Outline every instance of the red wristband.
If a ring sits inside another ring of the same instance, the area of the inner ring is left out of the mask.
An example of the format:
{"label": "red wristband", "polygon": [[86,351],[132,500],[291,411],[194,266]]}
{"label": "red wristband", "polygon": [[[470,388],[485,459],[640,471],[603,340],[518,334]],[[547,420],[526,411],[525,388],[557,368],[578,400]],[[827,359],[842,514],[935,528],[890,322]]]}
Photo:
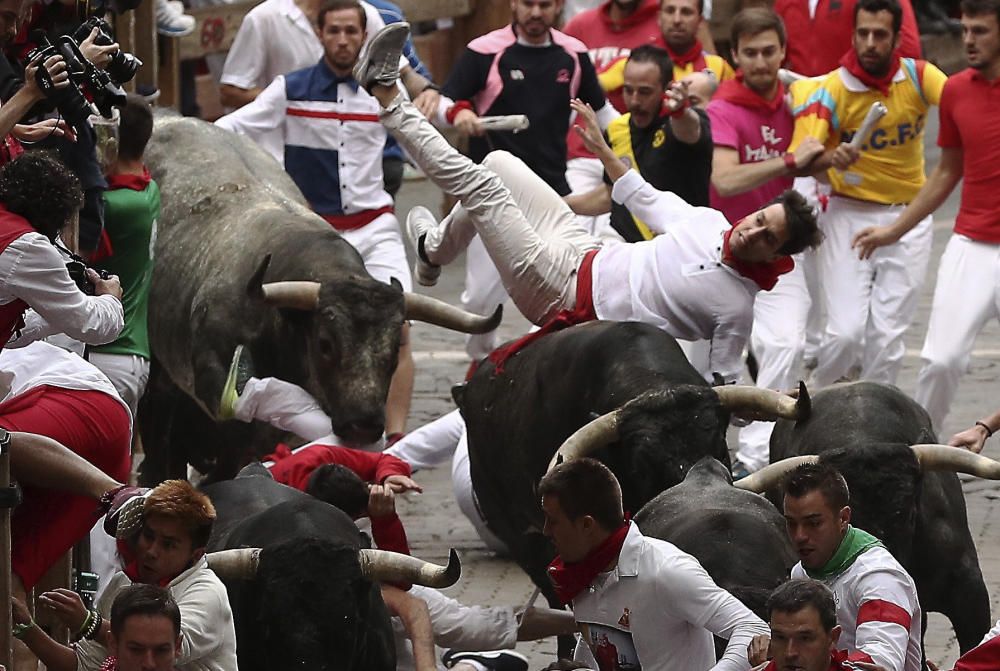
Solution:
{"label": "red wristband", "polygon": [[797,170],[797,166],[794,154],[790,152],[783,155],[784,164],[787,169],[791,171]]}

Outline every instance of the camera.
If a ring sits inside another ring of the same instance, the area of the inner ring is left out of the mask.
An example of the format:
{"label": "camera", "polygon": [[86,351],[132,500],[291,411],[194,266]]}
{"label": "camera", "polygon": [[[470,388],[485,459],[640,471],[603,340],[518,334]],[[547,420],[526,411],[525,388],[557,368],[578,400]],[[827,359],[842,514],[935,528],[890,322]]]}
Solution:
{"label": "camera", "polygon": [[[120,48],[111,55],[111,59],[105,69],[113,82],[120,86],[130,81],[135,77],[138,70],[142,65],[142,61],[132,54],[124,52]],[[79,44],[85,41],[95,27],[99,30],[94,42],[98,45],[103,46],[114,45],[115,41],[111,36],[112,30],[109,24],[103,19],[97,16],[93,16],[79,26],[73,35],[73,39]]]}
{"label": "camera", "polygon": [[[31,38],[38,46],[27,54],[28,62],[37,62],[36,80],[40,88],[55,105],[66,121],[75,127],[83,127],[92,111],[92,106],[97,108],[101,115],[109,119],[112,115],[112,108],[123,106],[126,101],[125,93],[109,74],[93,65],[81,52],[73,37],[66,35],[59,36],[52,43],[42,31],[35,31]],[[71,85],[61,88],[56,88],[43,62],[53,56],[61,56],[65,61]]]}
{"label": "camera", "polygon": [[[73,259],[66,263],[67,270],[71,278],[81,291],[86,295],[91,296],[95,294],[95,285],[87,278],[86,271],[88,267],[81,258],[74,255]],[[110,279],[110,274],[106,271],[102,269],[94,269],[100,276],[102,280]]]}

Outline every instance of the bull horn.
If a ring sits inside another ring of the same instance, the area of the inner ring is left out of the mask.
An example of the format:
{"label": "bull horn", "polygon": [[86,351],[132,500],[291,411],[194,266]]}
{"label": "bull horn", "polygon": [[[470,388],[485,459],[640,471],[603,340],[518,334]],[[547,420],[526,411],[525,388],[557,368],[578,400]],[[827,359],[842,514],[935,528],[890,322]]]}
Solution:
{"label": "bull horn", "polygon": [[938,444],[919,444],[911,446],[923,471],[950,471],[966,473],[983,479],[1000,480],[1000,462],[978,454],[957,447]]}
{"label": "bull horn", "polygon": [[451,549],[447,566],[441,566],[407,555],[383,550],[361,549],[358,557],[362,573],[368,580],[384,582],[411,583],[436,588],[445,588],[454,585],[461,576],[461,567],[458,555],[455,549]]}
{"label": "bull horn", "polygon": [[502,305],[499,305],[491,316],[482,316],[460,309],[445,302],[428,296],[411,292],[404,292],[406,319],[421,321],[457,331],[472,334],[480,334],[490,332],[498,327],[502,318]]}
{"label": "bull horn", "polygon": [[803,455],[784,459],[761,469],[733,483],[734,487],[760,494],[764,493],[781,482],[785,475],[796,467],[808,463],[814,463],[818,461],[819,457],[815,455]]}
{"label": "bull horn", "polygon": [[602,448],[616,441],[618,437],[619,410],[614,410],[598,417],[577,430],[565,440],[550,461],[546,472],[550,471],[557,465],[563,461],[585,457]]}
{"label": "bull horn", "polygon": [[771,390],[753,386],[739,385],[726,385],[713,388],[717,395],[721,404],[727,409],[735,414],[749,412],[766,417],[790,419],[794,420],[799,419],[801,407],[809,404],[808,392],[803,398],[796,399],[781,393]]}
{"label": "bull horn", "polygon": [[243,549],[231,549],[209,553],[205,555],[209,567],[223,580],[248,580],[255,577],[259,564],[261,548],[245,548]]}
{"label": "bull horn", "polygon": [[276,307],[307,311],[313,311],[318,307],[320,283],[311,281],[284,281],[263,284],[261,288],[261,296],[264,301]]}

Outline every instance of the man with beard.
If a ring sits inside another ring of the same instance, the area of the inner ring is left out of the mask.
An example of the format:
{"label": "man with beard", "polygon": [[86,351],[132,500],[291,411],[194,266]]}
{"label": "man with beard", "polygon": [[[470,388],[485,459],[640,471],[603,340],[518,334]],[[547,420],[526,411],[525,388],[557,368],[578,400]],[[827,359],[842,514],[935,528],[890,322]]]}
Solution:
{"label": "man with beard", "polygon": [[[771,660],[761,671],[853,671],[860,669],[867,671],[883,671],[881,667],[865,662],[849,661],[847,653],[836,648],[842,631],[837,622],[837,614],[834,596],[829,589],[819,582],[811,579],[793,579],[776,588],[767,599],[766,605],[769,615],[770,638],[756,639],[751,646],[751,653],[756,648],[764,651],[768,642]],[[751,659],[751,663],[756,664],[759,660]]]}
{"label": "man with beard", "polygon": [[[666,49],[674,66],[673,79],[678,82],[693,72],[710,71],[719,83],[734,78],[734,71],[727,61],[720,56],[708,52],[699,37],[699,29],[705,25],[703,0],[660,0],[660,10],[658,16],[661,38],[657,45]],[[624,70],[625,62],[623,58],[606,69],[600,76],[600,83],[610,95],[623,85]]]}
{"label": "man with beard", "polygon": [[[707,109],[715,145],[711,173],[711,206],[723,212],[730,221],[736,221],[756,210],[793,185],[793,176],[803,174],[823,151],[823,145],[813,138],[805,138],[794,154],[788,152],[794,125],[792,111],[777,73],[785,57],[786,32],[781,18],[765,7],[740,11],[733,20],[731,31],[732,57],[738,68],[736,78],[723,83]],[[760,295],[755,302],[751,346],[758,363],[757,385],[771,389],[787,389],[793,387],[801,362],[810,301],[799,253],[792,271],[780,277],[772,289]],[[767,464],[772,422],[755,422],[741,429],[734,472],[739,478]],[[811,82],[801,81],[795,87],[807,87]]]}
{"label": "man with beard", "polygon": [[[361,254],[366,269],[375,279],[387,283],[397,280],[407,292],[412,286],[404,247],[391,196],[383,189],[382,152],[388,135],[377,121],[377,104],[350,75],[365,39],[367,15],[358,0],[326,0],[317,15],[317,30],[325,54],[311,67],[276,77],[253,101],[216,122],[220,127],[246,134],[255,140],[277,130],[284,141],[284,166],[312,208]],[[408,415],[414,375],[408,324],[404,323],[398,367],[394,375],[386,408],[386,433],[402,435]],[[232,399],[220,409],[221,420],[233,418]]]}
{"label": "man with beard", "polygon": [[847,651],[847,661],[876,664],[890,671],[918,671],[922,670],[922,616],[916,588],[912,578],[877,538],[851,525],[850,493],[844,477],[829,465],[816,463],[799,466],[790,472],[783,482],[783,510],[789,536],[801,560],[791,570],[792,579],[811,578],[821,582],[832,591],[837,605],[836,620],[841,630],[838,647]]}
{"label": "man with beard", "polygon": [[[918,378],[915,398],[928,412],[936,429],[940,431],[968,362],[975,338],[989,320],[998,318],[998,284],[996,278],[1000,245],[1000,214],[994,204],[1000,184],[1000,167],[996,160],[1000,146],[1000,131],[990,120],[995,114],[994,91],[1000,72],[1000,4],[995,0],[965,0],[962,5],[963,39],[970,67],[949,80],[942,93],[938,143],[942,149],[940,161],[928,180],[907,209],[889,226],[865,229],[853,241],[863,257],[886,245],[894,245],[924,218],[940,206],[964,176],[961,202],[953,234],[941,260],[926,339],[921,353],[924,363]],[[996,416],[977,423],[957,444],[982,447],[982,442],[1000,427],[1000,417]]]}
{"label": "man with beard", "polygon": [[[624,99],[628,112],[609,124],[607,131],[608,142],[615,154],[627,162],[648,182],[660,191],[671,191],[696,207],[708,205],[708,184],[711,171],[711,138],[707,114],[691,107],[686,85],[679,83],[671,84],[672,64],[666,52],[656,46],[644,45],[632,51],[625,68]],[[587,193],[571,195],[565,199],[575,213],[593,216],[611,211],[611,226],[627,243],[651,239],[654,234],[642,220],[630,213],[624,205],[611,201],[612,182],[605,174],[603,185]]]}
{"label": "man with beard", "polygon": [[[928,215],[897,241],[860,260],[850,247],[853,236],[866,227],[893,223],[924,184],[923,130],[929,106],[938,104],[946,77],[935,65],[898,56],[902,10],[897,0],[859,0],[856,6],[853,46],[842,58],[840,68],[825,77],[797,114],[795,133],[790,149],[795,152],[810,135],[828,147],[813,167],[817,169],[837,168],[829,173],[833,193],[820,221],[826,240],[817,253],[823,302],[828,320],[813,379],[821,387],[843,378],[860,359],[862,379],[892,384],[896,379],[905,349],[902,336],[912,320],[930,256],[932,237],[931,220]],[[874,103],[883,103],[889,112],[876,123],[871,135],[850,143]]]}
{"label": "man with beard", "polygon": [[[623,57],[627,58],[631,50],[643,45],[659,43],[661,36],[657,22],[658,10],[658,0],[607,0],[597,7],[580,13],[567,22],[562,31],[578,39],[588,47],[590,57],[597,72],[601,72]],[[587,151],[579,137],[571,130],[567,137],[567,181],[574,194],[589,192],[603,183],[603,168],[599,160]],[[614,235],[608,228],[608,216],[602,215],[585,223],[597,235]],[[627,111],[621,88],[608,92],[608,101],[622,114]]]}
{"label": "man with beard", "polygon": [[[445,110],[445,119],[470,137],[468,155],[478,163],[492,150],[505,150],[517,157],[561,196],[571,192],[566,178],[567,142],[571,114],[569,101],[580,97],[597,110],[603,127],[619,114],[607,103],[584,43],[554,28],[563,7],[563,0],[511,0],[512,23],[473,40],[458,60],[442,90],[442,95],[455,103]],[[488,313],[507,298],[499,276],[483,245],[477,237],[468,248],[462,307],[472,312]],[[478,116],[525,114],[531,123],[528,129],[518,133],[485,131]],[[498,344],[496,331],[467,337],[467,352],[476,361],[490,353]],[[425,286],[436,281],[436,277],[422,276],[417,267],[417,281]]]}

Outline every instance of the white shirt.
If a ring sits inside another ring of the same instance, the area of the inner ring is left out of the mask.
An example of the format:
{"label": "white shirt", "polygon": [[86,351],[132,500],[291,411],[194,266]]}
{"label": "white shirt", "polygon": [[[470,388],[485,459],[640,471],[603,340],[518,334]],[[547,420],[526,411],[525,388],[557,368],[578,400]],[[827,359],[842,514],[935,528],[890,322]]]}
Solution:
{"label": "white shirt", "polygon": [[[643,671],[744,671],[750,668],[746,649],[755,635],[769,634],[768,626],[739,601],[716,584],[696,559],[668,542],[643,536],[633,522],[629,529],[616,568],[598,577],[589,589],[577,596],[572,605],[576,621],[583,626],[583,637],[599,662],[603,656],[614,655],[620,660],[640,665]],[[729,641],[722,658],[716,662],[713,634]]]}
{"label": "white shirt", "polygon": [[[842,631],[837,647],[852,653],[859,652],[867,654],[877,664],[891,671],[919,671],[922,667],[921,627],[922,617],[915,584],[906,571],[884,547],[876,546],[865,551],[841,574],[821,581],[833,591],[837,608],[837,619]],[[791,571],[791,578],[807,578],[807,574],[800,561]]]}
{"label": "white shirt", "polygon": [[[244,89],[265,88],[277,77],[315,64],[323,56],[323,48],[316,32],[314,23],[309,20],[293,0],[265,0],[246,15],[228,52],[220,82]],[[366,2],[361,2],[366,14],[366,39],[380,30],[385,24],[376,8]],[[280,162],[282,158],[282,144],[280,135],[272,131],[258,139],[258,143]]]}
{"label": "white shirt", "polygon": [[116,339],[124,325],[122,301],[112,295],[90,296],[83,294],[69,276],[63,258],[49,240],[40,233],[29,232],[12,241],[0,255],[0,306],[19,298],[33,308],[24,315],[25,325],[19,337],[12,338],[7,347],[18,347],[56,333],[64,333],[77,340],[94,345],[105,344]]}
{"label": "white shirt", "polygon": [[116,399],[127,409],[126,405],[106,375],[92,364],[77,355],[43,341],[39,341],[22,348],[0,350],[0,403],[44,385],[74,390],[90,390],[102,392]]}
{"label": "white shirt", "polygon": [[[178,606],[181,616],[181,649],[175,665],[178,671],[237,671],[236,639],[232,613],[226,588],[209,567],[204,555],[191,567],[172,580],[167,587]],[[97,671],[109,654],[105,647],[96,642],[86,640],[79,643],[76,648],[78,671]],[[95,606],[105,619],[109,619],[112,604],[119,591],[134,583],[122,572],[117,572]]]}
{"label": "white shirt", "polygon": [[743,277],[721,261],[723,236],[732,226],[720,212],[711,208],[691,206],[675,194],[654,189],[633,169],[613,184],[612,198],[645,222],[658,236],[648,241],[603,247],[594,258],[592,288],[595,311],[600,320],[641,321],[658,327],[676,338],[687,340],[711,340],[710,371],[720,374],[727,383],[735,381],[742,371],[742,353],[752,325],[754,300],[759,287],[754,281]]}

